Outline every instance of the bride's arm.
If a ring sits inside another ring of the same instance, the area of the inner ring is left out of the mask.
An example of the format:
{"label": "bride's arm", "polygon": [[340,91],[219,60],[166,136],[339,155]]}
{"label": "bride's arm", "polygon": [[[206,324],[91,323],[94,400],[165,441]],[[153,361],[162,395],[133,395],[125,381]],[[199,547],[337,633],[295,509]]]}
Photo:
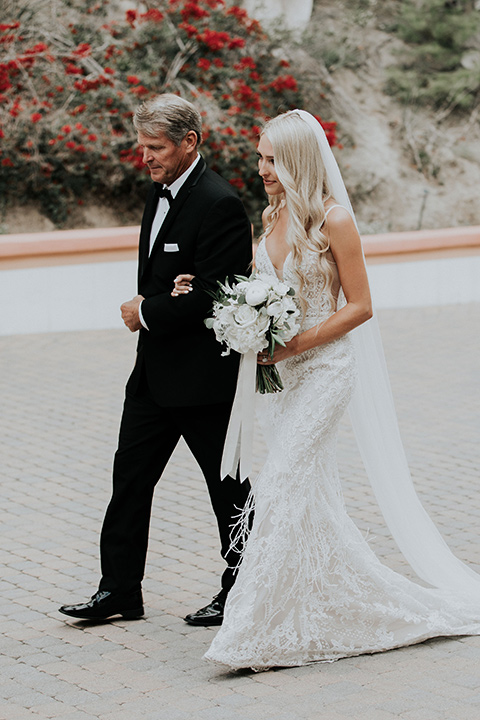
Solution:
{"label": "bride's arm", "polygon": [[329,215],[326,228],[330,238],[330,248],[338,269],[340,283],[347,301],[345,305],[322,323],[298,335],[284,347],[277,345],[272,362],[276,362],[301,353],[339,338],[366,321],[372,316],[372,307],[369,286],[364,262],[360,238],[350,214],[344,208],[335,208]]}

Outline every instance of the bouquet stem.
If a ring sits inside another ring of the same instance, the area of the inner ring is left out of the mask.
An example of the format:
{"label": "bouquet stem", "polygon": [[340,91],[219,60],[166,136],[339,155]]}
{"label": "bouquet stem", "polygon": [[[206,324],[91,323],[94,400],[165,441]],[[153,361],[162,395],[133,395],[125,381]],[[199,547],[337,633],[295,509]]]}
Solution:
{"label": "bouquet stem", "polygon": [[257,365],[256,385],[256,389],[260,394],[273,393],[282,391],[284,387],[277,369],[275,365]]}

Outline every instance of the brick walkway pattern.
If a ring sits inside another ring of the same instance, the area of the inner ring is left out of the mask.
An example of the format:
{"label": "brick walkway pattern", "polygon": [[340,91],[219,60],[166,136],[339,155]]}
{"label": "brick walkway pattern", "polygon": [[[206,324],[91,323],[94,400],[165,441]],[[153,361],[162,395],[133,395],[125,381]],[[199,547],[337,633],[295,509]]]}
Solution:
{"label": "brick walkway pattern", "polygon": [[[480,716],[480,638],[438,639],[408,648],[324,664],[258,673],[229,673],[201,659],[216,630],[191,628],[181,618],[204,604],[217,590],[222,567],[212,515],[201,475],[184,444],[178,447],[157,488],[144,590],[147,614],[141,621],[115,620],[103,625],[65,620],[56,609],[65,602],[82,601],[94,592],[99,578],[98,535],[110,493],[111,471],[125,383],[134,359],[135,338],[125,330],[100,331],[6,337],[0,338],[1,561],[0,596],[0,718],[4,720],[51,719],[68,720],[364,720],[477,720]],[[480,442],[480,305],[381,312],[380,319],[402,433],[419,495],[455,553],[480,571]],[[347,418],[340,429],[339,458],[346,500],[352,515],[385,563],[412,577],[382,523],[366,481]],[[265,451],[260,437],[254,446],[258,470]]]}

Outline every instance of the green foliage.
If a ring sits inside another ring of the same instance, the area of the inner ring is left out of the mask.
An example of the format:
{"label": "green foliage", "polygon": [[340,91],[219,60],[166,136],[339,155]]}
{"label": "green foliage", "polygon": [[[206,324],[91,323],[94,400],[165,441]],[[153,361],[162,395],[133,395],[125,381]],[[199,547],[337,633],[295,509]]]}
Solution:
{"label": "green foliage", "polygon": [[[453,108],[461,110],[471,109],[478,103],[480,96],[480,56],[479,52],[480,14],[471,0],[404,0],[401,6],[396,32],[410,46],[397,67],[390,68],[387,90],[406,103],[417,103],[438,109]],[[467,58],[469,51],[473,61],[469,63]]]}
{"label": "green foliage", "polygon": [[[66,222],[73,203],[83,204],[92,194],[107,201],[117,197],[126,209],[142,205],[149,177],[144,167],[131,120],[134,109],[142,101],[162,92],[175,92],[198,104],[205,124],[202,151],[209,163],[237,188],[253,217],[265,203],[264,191],[257,174],[255,146],[262,123],[268,117],[290,108],[304,105],[301,79],[296,78],[272,38],[242,8],[226,4],[223,0],[159,0],[140,3],[126,11],[108,0],[41,0],[6,0],[6,11],[0,25],[0,46],[3,55],[0,64],[0,191],[5,201],[18,198],[37,200],[58,226]],[[331,142],[335,143],[335,123],[323,123]]]}
{"label": "green foliage", "polygon": [[356,33],[353,38],[350,33],[345,33],[342,37],[331,31],[323,31],[321,42],[318,41],[318,28],[314,26],[305,32],[303,40],[304,46],[311,55],[320,59],[329,71],[333,71],[345,67],[353,69],[357,69],[362,64],[363,58],[363,49],[359,48],[356,42]]}

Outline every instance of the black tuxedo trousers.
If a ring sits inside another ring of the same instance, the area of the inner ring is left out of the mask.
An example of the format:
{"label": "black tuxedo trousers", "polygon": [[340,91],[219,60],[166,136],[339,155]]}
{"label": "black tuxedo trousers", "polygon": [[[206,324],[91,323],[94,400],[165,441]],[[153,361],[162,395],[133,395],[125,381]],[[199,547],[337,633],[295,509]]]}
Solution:
{"label": "black tuxedo trousers", "polygon": [[[230,477],[220,480],[220,464],[231,408],[231,402],[177,408],[160,407],[152,398],[144,377],[135,394],[126,394],[119,438],[119,446],[114,458],[113,494],[105,516],[101,537],[102,578],[100,588],[122,592],[128,592],[140,588],[145,568],[152,501],[155,487],[180,438],[183,437],[204,475],[218,526],[222,557],[228,562],[221,579],[221,591],[226,594],[233,584],[240,559],[237,550],[230,549],[230,532],[234,517],[245,504],[250,487],[248,482],[242,483]],[[188,501],[183,493],[179,498],[179,503]]]}

